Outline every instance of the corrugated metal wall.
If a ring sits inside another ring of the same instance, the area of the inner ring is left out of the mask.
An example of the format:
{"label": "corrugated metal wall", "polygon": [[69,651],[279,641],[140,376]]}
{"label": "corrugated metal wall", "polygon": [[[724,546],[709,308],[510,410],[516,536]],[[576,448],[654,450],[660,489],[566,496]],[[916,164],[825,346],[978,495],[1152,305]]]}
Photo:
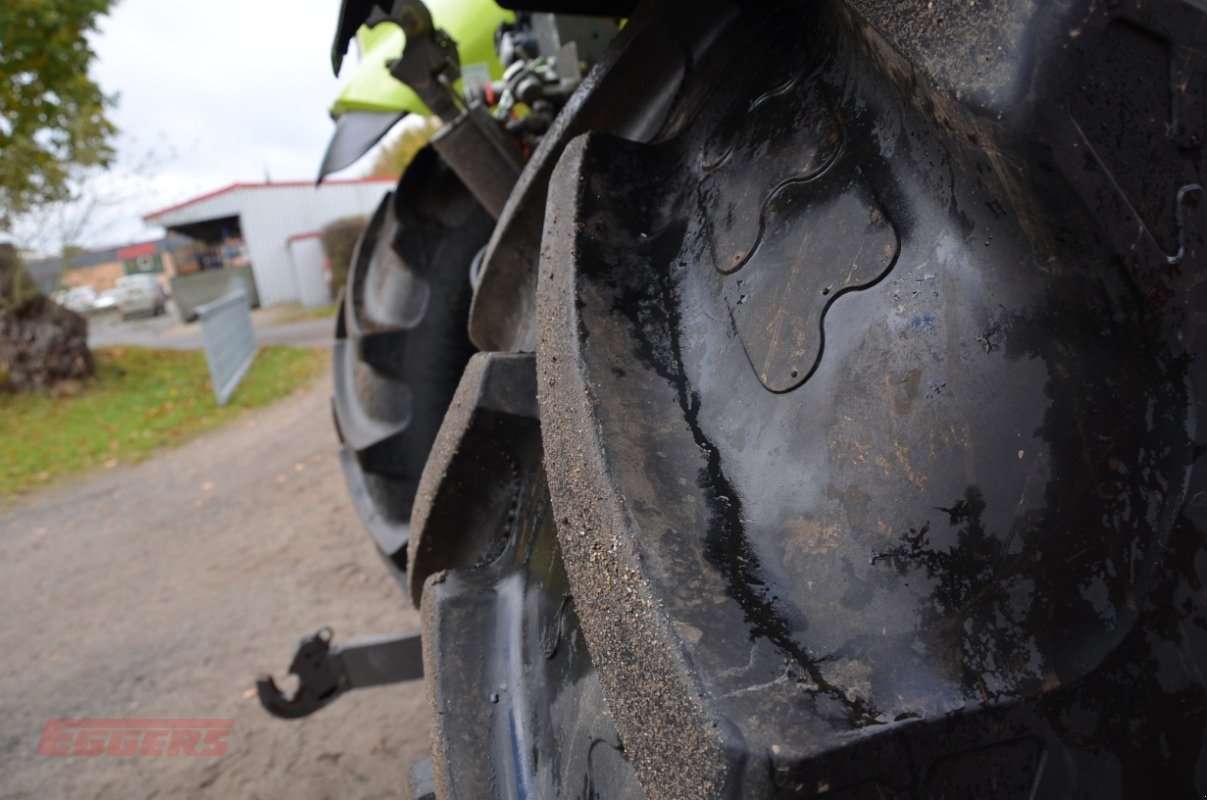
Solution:
{"label": "corrugated metal wall", "polygon": [[325,267],[326,261],[321,239],[317,237],[308,237],[290,241],[289,246],[294,278],[298,291],[298,300],[303,306],[312,307],[324,305],[332,301]]}
{"label": "corrugated metal wall", "polygon": [[342,184],[321,187],[259,188],[238,190],[246,198],[241,203],[241,225],[263,306],[297,301],[301,298],[294,277],[287,239],[292,235],[318,230],[330,222],[345,216],[371,213],[393,184],[386,182]]}
{"label": "corrugated metal wall", "polygon": [[340,217],[371,214],[387,191],[393,188],[393,181],[330,182],[318,187],[307,184],[280,184],[240,185],[149,216],[148,221],[168,227],[238,214],[248,256],[252,266],[261,303],[265,306],[300,300],[299,287],[295,278],[288,242],[289,237],[318,230]]}

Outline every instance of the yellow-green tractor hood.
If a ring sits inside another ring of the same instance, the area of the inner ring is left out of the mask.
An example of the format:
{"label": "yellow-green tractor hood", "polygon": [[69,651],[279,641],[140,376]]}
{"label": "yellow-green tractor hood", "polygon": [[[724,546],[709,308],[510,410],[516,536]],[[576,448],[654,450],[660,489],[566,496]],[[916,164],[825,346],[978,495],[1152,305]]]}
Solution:
{"label": "yellow-green tractor hood", "polygon": [[[361,0],[345,0],[333,50],[333,65],[338,73],[349,39],[355,38],[360,55],[359,61],[330,108],[337,127],[325,153],[318,180],[350,165],[367,152],[407,113],[429,115],[427,107],[411,89],[390,75],[387,63],[401,56],[405,42],[404,31],[394,23],[382,22],[372,27],[360,24],[372,14],[385,11],[380,3]],[[430,0],[427,4],[435,25],[449,34],[457,44],[462,66],[485,65],[493,81],[501,77],[503,69],[497,57],[494,39],[499,24],[515,19],[513,14],[498,7],[493,0]]]}
{"label": "yellow-green tractor hood", "polygon": [[[394,23],[384,22],[373,27],[361,26],[354,35],[361,58],[329,110],[336,119],[350,111],[366,111],[382,113],[406,112],[428,114],[427,108],[412,90],[391,76],[386,65],[401,55],[405,41],[404,32]],[[427,3],[436,26],[444,30],[456,41],[462,65],[485,64],[494,80],[502,76],[502,70],[495,49],[495,32],[501,23],[515,19],[513,14],[500,8],[491,0],[431,0]]]}

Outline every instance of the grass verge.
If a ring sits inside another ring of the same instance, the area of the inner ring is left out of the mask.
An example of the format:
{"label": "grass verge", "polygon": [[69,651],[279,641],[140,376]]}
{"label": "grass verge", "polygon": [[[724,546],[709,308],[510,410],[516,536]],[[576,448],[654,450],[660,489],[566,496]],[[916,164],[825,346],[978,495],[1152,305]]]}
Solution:
{"label": "grass verge", "polygon": [[249,409],[265,406],[309,384],[328,364],[329,354],[324,350],[277,347],[263,347],[227,406],[219,408],[214,401],[204,354],[199,351],[177,351],[124,347],[96,349],[97,375],[77,397],[57,398],[42,394],[0,395],[0,507],[24,492],[86,470],[143,460],[163,447],[178,444],[234,418]]}
{"label": "grass verge", "polygon": [[290,304],[273,308],[273,323],[278,324],[287,324],[318,319],[333,318],[338,309],[335,303],[315,307],[307,307],[300,304]]}

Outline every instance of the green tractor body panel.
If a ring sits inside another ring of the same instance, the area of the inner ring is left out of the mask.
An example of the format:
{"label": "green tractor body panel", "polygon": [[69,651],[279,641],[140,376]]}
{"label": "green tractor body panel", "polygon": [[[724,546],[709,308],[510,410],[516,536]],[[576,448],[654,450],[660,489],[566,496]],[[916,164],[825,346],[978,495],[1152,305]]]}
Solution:
{"label": "green tractor body panel", "polygon": [[[361,27],[356,36],[361,56],[358,64],[330,109],[332,116],[337,118],[350,111],[429,114],[427,107],[411,89],[390,75],[386,63],[401,56],[405,40],[404,32],[395,23],[382,23],[372,28]],[[500,24],[514,19],[514,13],[502,9],[492,0],[429,0],[428,5],[436,27],[443,29],[456,41],[462,65],[487,64],[492,79],[500,79],[503,69],[496,54],[494,40],[495,32]]]}

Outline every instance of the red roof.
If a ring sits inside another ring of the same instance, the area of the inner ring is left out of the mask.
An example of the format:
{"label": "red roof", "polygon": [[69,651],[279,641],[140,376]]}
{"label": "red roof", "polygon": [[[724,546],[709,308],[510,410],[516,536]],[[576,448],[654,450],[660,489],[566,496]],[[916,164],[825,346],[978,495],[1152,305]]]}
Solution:
{"label": "red roof", "polygon": [[[317,185],[312,181],[277,181],[272,182],[237,182],[155,211],[143,216],[143,221],[150,221],[154,218],[185,207],[234,191],[243,189],[278,188],[297,188]],[[337,179],[324,181],[322,186],[358,184],[369,184],[386,182],[393,183],[397,182],[397,177],[369,177],[354,179]]]}
{"label": "red roof", "polygon": [[127,260],[149,255],[153,255],[157,249],[157,242],[152,241],[146,243],[133,245],[121,248],[116,251],[116,255],[119,260]]}

